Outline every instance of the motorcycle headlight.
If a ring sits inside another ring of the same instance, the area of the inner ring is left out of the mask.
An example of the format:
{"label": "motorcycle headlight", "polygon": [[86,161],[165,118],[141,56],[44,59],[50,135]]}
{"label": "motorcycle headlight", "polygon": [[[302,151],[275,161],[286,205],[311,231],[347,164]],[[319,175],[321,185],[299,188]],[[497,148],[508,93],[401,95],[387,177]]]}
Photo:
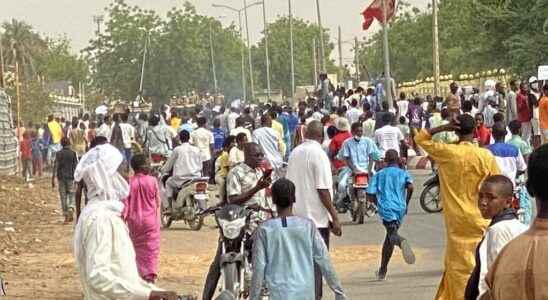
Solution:
{"label": "motorcycle headlight", "polygon": [[219,224],[222,230],[224,236],[229,239],[233,239],[237,238],[240,234],[242,229],[245,225],[245,218],[241,218],[231,221],[223,220],[219,220]]}

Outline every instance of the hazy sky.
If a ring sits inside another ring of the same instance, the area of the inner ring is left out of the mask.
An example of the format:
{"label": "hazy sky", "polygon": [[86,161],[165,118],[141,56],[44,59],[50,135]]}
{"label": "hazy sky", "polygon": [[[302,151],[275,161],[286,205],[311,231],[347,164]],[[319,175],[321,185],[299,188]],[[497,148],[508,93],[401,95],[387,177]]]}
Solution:
{"label": "hazy sky", "polygon": [[[8,21],[14,18],[25,21],[33,26],[39,32],[49,36],[55,36],[66,34],[73,42],[73,47],[76,52],[85,47],[94,33],[96,26],[93,22],[93,16],[104,12],[103,10],[112,0],[0,0],[0,22]],[[337,27],[341,26],[343,40],[351,40],[355,36],[361,39],[379,28],[375,22],[369,31],[364,33],[361,29],[362,17],[359,13],[373,0],[320,0],[323,26],[330,29],[332,41],[336,41],[337,35]],[[196,6],[198,13],[216,17],[223,16],[223,24],[237,22],[237,14],[223,9],[212,8],[213,3],[228,5],[239,8],[243,6],[243,0],[189,0]],[[149,9],[153,9],[162,15],[172,7],[181,6],[184,0],[126,0],[126,3]],[[254,6],[248,10],[250,33],[250,40],[254,42],[260,39],[263,27],[262,10],[261,6]],[[294,8],[294,16],[315,22],[317,20],[315,0],[292,0]],[[271,21],[280,15],[288,15],[288,0],[265,0],[267,4],[267,21]],[[350,44],[343,44],[343,57],[346,62],[351,61]],[[412,4],[423,9],[430,0],[407,0]],[[248,4],[255,0],[247,0]]]}

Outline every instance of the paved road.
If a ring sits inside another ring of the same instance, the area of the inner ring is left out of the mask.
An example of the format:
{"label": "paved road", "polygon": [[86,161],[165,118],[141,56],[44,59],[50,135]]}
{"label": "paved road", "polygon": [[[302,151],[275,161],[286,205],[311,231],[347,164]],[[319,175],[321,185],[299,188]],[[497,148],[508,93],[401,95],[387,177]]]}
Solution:
{"label": "paved road", "polygon": [[[415,182],[415,194],[410,204],[409,213],[399,233],[408,239],[414,248],[418,249],[420,253],[417,257],[416,265],[393,264],[389,267],[388,280],[383,282],[375,282],[374,272],[378,267],[378,261],[373,265],[363,266],[363,270],[342,278],[342,283],[350,299],[434,299],[438,284],[441,278],[445,243],[444,225],[441,214],[427,214],[422,210],[418,201],[423,182],[428,178],[428,173],[421,171],[412,171]],[[344,233],[342,239],[333,239],[333,245],[381,245],[384,239],[385,229],[376,217],[369,220],[363,225],[347,225],[343,227]],[[393,255],[399,255],[399,251],[395,251]],[[331,292],[327,293],[331,297]]]}

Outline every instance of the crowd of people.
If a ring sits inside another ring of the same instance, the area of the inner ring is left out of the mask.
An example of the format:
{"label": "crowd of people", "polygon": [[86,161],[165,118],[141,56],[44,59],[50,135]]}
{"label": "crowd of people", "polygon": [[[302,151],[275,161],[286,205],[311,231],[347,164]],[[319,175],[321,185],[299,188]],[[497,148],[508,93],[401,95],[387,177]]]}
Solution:
{"label": "crowd of people", "polygon": [[[253,277],[250,286],[250,299],[259,299],[263,285],[269,286],[271,299],[291,299],[293,294],[302,299],[321,299],[323,276],[339,300],[346,297],[329,258],[330,234],[341,236],[343,232],[338,211],[344,204],[349,177],[358,173],[370,173],[367,197],[378,204],[378,213],[386,230],[377,278],[385,281],[394,246],[401,248],[405,263],[414,264],[415,257],[409,240],[399,235],[398,230],[403,225],[413,191],[413,178],[406,168],[408,155],[427,155],[440,177],[447,242],[443,275],[437,295],[438,299],[503,299],[508,294],[525,295],[530,287],[541,289],[542,280],[527,280],[523,277],[543,273],[525,259],[545,250],[539,247],[547,205],[543,201],[548,198],[540,181],[547,171],[548,131],[548,84],[540,88],[535,77],[526,82],[511,81],[508,90],[502,82],[486,81],[483,94],[451,83],[451,93],[447,98],[401,94],[392,106],[372,88],[320,93],[318,99],[311,97],[298,102],[294,108],[291,103],[251,105],[237,101],[225,107],[211,103],[201,105],[191,114],[163,106],[158,113],[141,114],[131,121],[128,113],[85,115],[70,122],[51,116],[43,126],[18,126],[22,171],[25,180],[42,175],[43,164],[52,171],[52,184],[58,186],[65,223],[71,223],[76,209],[75,256],[86,299],[176,299],[174,293],[160,291],[154,284],[159,273],[160,233],[159,216],[170,211],[160,211],[161,191],[158,180],[150,174],[152,161],[166,161],[161,171],[172,174],[165,184],[167,198],[171,197],[186,178],[206,176],[217,185],[218,202],[209,205],[257,205],[278,211],[271,219],[261,212],[253,216]],[[220,274],[219,250],[205,281],[203,299],[212,299]],[[533,220],[530,196],[536,197],[539,214],[532,227],[523,235]],[[513,280],[512,290],[501,280],[510,274],[524,280]],[[508,262],[519,255],[521,270]],[[85,197],[85,207],[81,210],[82,193]]]}

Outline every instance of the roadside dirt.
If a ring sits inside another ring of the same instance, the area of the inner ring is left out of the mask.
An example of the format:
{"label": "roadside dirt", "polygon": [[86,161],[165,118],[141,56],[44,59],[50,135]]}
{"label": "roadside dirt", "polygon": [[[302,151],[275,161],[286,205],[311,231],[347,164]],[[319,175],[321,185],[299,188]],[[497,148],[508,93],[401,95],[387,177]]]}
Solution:
{"label": "roadside dirt", "polygon": [[[51,188],[49,178],[37,179],[30,187],[17,177],[1,177],[0,183],[0,276],[8,283],[7,290],[8,296],[4,299],[82,299],[79,280],[75,267],[72,251],[73,225],[63,225],[58,199],[57,191]],[[183,223],[175,224],[173,228],[162,232],[160,271],[158,286],[186,294],[200,294],[207,271],[216,249],[217,231],[214,227],[214,220],[210,217],[200,232],[189,231]],[[365,246],[338,246],[331,250],[331,257],[340,277],[344,279],[358,269],[363,271],[364,266],[376,264],[379,256],[380,246],[363,245]],[[400,255],[395,255],[393,264],[401,263]]]}

